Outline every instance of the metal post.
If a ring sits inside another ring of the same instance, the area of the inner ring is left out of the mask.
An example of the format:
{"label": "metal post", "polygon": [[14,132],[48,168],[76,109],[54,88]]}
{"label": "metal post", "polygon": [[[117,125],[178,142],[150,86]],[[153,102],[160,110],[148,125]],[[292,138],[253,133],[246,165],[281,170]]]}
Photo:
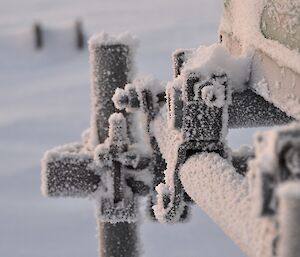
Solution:
{"label": "metal post", "polygon": [[[91,135],[92,145],[94,146],[105,141],[108,136],[109,123],[108,122],[110,115],[117,111],[112,100],[116,88],[123,88],[128,82],[128,73],[130,70],[130,50],[128,46],[119,43],[111,44],[106,44],[102,41],[97,41],[97,37],[90,41],[90,58],[92,74],[92,122],[91,127],[92,131]],[[134,257],[139,256],[138,244],[137,227],[137,223],[119,222],[113,224],[99,220],[97,222],[99,234],[100,246],[100,252],[102,257]]]}
{"label": "metal post", "polygon": [[85,43],[84,40],[85,42],[84,32],[83,34],[82,24],[81,20],[77,20],[75,23],[76,40],[76,47],[80,50],[82,50],[84,47]]}
{"label": "metal post", "polygon": [[103,143],[108,136],[109,123],[108,122],[109,116],[117,111],[112,100],[116,88],[123,88],[128,82],[127,75],[129,71],[129,50],[128,46],[120,44],[104,44],[98,43],[96,39],[90,41],[90,58],[92,81],[92,108],[91,127],[92,131],[91,138],[93,140],[93,144]]}
{"label": "metal post", "polygon": [[40,49],[42,48],[44,44],[43,40],[43,36],[41,24],[37,22],[38,23],[35,23],[33,28],[34,32],[35,48],[39,50]]}
{"label": "metal post", "polygon": [[134,223],[120,222],[115,224],[107,222],[102,222],[98,221],[99,236],[100,242],[100,256],[105,257],[135,257],[140,256],[138,244],[138,236],[137,232],[138,228],[138,224]]}

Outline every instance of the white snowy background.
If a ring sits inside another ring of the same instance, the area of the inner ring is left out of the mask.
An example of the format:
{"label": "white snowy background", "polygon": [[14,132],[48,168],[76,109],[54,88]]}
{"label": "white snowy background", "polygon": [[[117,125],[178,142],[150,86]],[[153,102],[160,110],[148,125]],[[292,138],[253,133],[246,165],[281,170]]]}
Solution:
{"label": "white snowy background", "polygon": [[[223,5],[222,0],[153,0],[149,1],[135,0],[106,0],[0,0],[0,185],[0,257],[68,257],[97,256],[98,245],[93,202],[86,199],[51,199],[43,198],[40,192],[40,159],[46,150],[59,145],[79,140],[81,132],[89,126],[90,110],[90,91],[88,53],[86,49],[80,52],[74,49],[73,23],[76,18],[81,18],[87,34],[105,31],[111,33],[130,31],[140,38],[141,43],[137,56],[138,74],[152,74],[161,80],[170,80],[172,76],[171,52],[177,48],[197,47],[201,44],[211,44],[218,40],[218,27]],[[192,220],[188,224],[172,225],[161,225],[144,221],[140,231],[145,256],[168,257],[240,257],[245,256],[199,208],[194,207]],[[45,48],[37,53],[33,48],[32,23],[37,20],[41,21],[46,31]],[[253,130],[234,131],[229,136],[230,145],[236,147],[243,143],[250,143]]]}

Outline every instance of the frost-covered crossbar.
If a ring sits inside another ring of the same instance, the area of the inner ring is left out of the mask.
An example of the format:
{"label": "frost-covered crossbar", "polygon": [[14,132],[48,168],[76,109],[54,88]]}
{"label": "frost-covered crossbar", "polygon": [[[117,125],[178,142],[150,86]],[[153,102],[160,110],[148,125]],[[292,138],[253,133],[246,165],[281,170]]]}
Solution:
{"label": "frost-covered crossbar", "polygon": [[294,119],[278,108],[271,103],[267,101],[261,96],[254,92],[250,89],[246,89],[246,90],[240,93],[237,92],[232,94],[232,103],[229,108],[229,113],[228,128],[236,128],[259,127],[266,127],[286,124],[294,120]]}
{"label": "frost-covered crossbar", "polygon": [[46,152],[42,161],[42,169],[43,173],[42,180],[42,191],[44,195],[55,197],[61,196],[64,197],[87,197],[97,190],[100,182],[100,177],[95,174],[95,170],[93,164],[93,153],[85,150],[82,144],[77,144],[75,143],[56,148]]}

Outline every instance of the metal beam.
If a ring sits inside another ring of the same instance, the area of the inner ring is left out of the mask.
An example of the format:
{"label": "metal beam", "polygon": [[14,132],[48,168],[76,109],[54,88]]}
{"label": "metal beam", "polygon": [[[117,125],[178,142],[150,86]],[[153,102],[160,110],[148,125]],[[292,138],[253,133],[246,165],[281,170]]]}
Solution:
{"label": "metal beam", "polygon": [[44,192],[47,196],[54,197],[87,197],[97,189],[100,182],[100,176],[96,175],[94,171],[90,165],[93,161],[92,155],[90,158],[80,158],[80,155],[69,156],[61,157],[57,159],[52,159],[43,165],[47,166],[43,168],[43,184]]}
{"label": "metal beam", "polygon": [[228,124],[229,128],[239,128],[262,127],[280,125],[287,124],[295,119],[289,116],[271,103],[267,101],[262,97],[253,92],[250,88],[240,93],[233,93],[232,98],[232,102],[229,108],[229,119]]}

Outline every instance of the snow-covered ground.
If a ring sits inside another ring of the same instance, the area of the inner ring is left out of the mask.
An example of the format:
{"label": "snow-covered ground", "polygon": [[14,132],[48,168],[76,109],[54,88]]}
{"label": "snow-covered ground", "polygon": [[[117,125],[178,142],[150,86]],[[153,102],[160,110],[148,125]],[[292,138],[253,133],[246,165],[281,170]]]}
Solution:
{"label": "snow-covered ground", "polygon": [[[154,0],[150,1],[128,0],[96,1],[72,0],[12,0],[8,1],[0,0],[0,169],[0,256],[58,257],[97,256],[97,248],[96,227],[93,202],[85,199],[49,199],[41,197],[40,188],[40,160],[45,150],[61,144],[79,140],[81,132],[89,126],[90,108],[90,93],[88,51],[79,52],[73,49],[72,28],[74,20],[80,17],[84,23],[85,31],[90,35],[104,30],[110,33],[130,31],[140,38],[141,44],[137,56],[139,74],[152,74],[162,80],[168,80],[172,78],[171,53],[177,48],[196,47],[200,44],[210,44],[218,40],[217,30],[222,9],[222,0],[176,0],[168,1]],[[161,225],[144,221],[141,227],[141,235],[145,256],[170,257],[182,256],[213,257],[225,256],[238,257],[245,256],[240,251],[205,214],[195,207],[191,223],[176,225]],[[31,31],[32,23],[37,20],[41,21],[47,31],[45,47],[41,52],[34,51]],[[229,142],[233,146],[251,142],[251,129],[230,133]]]}

